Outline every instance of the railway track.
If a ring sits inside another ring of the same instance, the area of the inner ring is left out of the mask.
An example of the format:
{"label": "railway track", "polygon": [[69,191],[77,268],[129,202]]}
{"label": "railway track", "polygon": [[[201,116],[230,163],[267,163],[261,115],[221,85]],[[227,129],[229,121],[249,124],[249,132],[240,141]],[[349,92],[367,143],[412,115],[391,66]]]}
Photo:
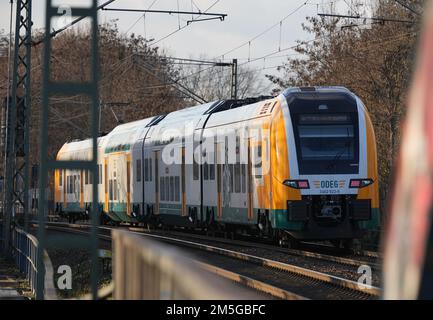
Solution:
{"label": "railway track", "polygon": [[[380,270],[381,264],[376,261],[380,259],[379,255],[366,255],[364,254],[354,255],[350,258],[342,256],[332,255],[306,250],[284,248],[274,245],[266,244],[255,241],[247,241],[230,239],[226,239],[218,237],[213,237],[196,234],[186,233],[174,231],[166,232],[152,231],[152,234],[156,234],[174,236],[188,239],[197,239],[214,243],[220,243],[224,245],[234,245],[247,248],[258,248],[295,256],[318,259],[319,260],[327,261],[343,265],[359,267],[361,265],[368,265],[374,269]],[[127,228],[131,231],[138,232],[146,232],[146,230],[139,228]]]}
{"label": "railway track", "polygon": [[[169,236],[145,232],[131,231],[138,234],[181,247],[194,254],[201,265],[207,270],[280,299],[373,299],[379,297],[380,289],[373,286],[359,286],[357,282],[325,273],[257,256],[193,241],[176,238]],[[88,225],[74,225],[58,223],[48,223],[47,227],[70,232],[87,233]],[[108,227],[99,227],[100,238],[111,242],[110,232],[112,228]]]}

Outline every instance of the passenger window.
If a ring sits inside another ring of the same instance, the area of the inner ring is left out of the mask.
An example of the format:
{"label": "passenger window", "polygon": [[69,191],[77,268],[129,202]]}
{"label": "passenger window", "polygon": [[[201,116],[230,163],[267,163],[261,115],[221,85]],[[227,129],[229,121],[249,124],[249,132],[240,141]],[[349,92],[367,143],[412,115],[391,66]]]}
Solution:
{"label": "passenger window", "polygon": [[88,173],[90,172],[87,170],[84,171],[85,175],[85,184],[87,185],[89,182]]}
{"label": "passenger window", "polygon": [[199,166],[195,158],[195,157],[194,155],[193,164],[193,180],[198,180],[199,178]]}
{"label": "passenger window", "polygon": [[136,176],[137,174],[136,180],[137,182],[141,182],[141,159],[137,159],[136,162]]}
{"label": "passenger window", "polygon": [[175,201],[180,201],[180,180],[179,176],[176,176],[175,179]]}
{"label": "passenger window", "polygon": [[255,166],[254,164],[255,170],[255,178],[257,179],[261,179],[262,177],[262,146],[260,145],[256,147],[256,154],[255,152],[256,159]]}
{"label": "passenger window", "polygon": [[63,174],[62,176],[63,170],[59,170],[59,186],[62,186],[62,182]]}
{"label": "passenger window", "polygon": [[204,163],[203,166],[204,177],[203,178],[204,180],[208,180],[209,174],[209,165],[206,163]]}
{"label": "passenger window", "polygon": [[247,166],[246,164],[242,164],[241,167],[242,172],[241,173],[241,181],[242,189],[242,193],[245,193],[246,191],[246,186],[247,180],[246,176],[247,176],[246,172]]}
{"label": "passenger window", "polygon": [[209,167],[209,180],[214,180],[215,178],[215,164],[210,164]]}
{"label": "passenger window", "polygon": [[160,180],[160,197],[161,201],[165,201],[165,181],[164,177],[161,177]]}
{"label": "passenger window", "polygon": [[149,158],[149,181],[152,181],[152,158]]}
{"label": "passenger window", "polygon": [[235,193],[240,193],[241,189],[240,183],[241,185],[240,169],[240,165],[238,162],[235,166]]}
{"label": "passenger window", "polygon": [[113,188],[112,181],[110,178],[109,183],[109,200],[113,200]]}
{"label": "passenger window", "polygon": [[117,179],[114,179],[113,182],[113,200],[117,200],[118,198],[118,190]]}
{"label": "passenger window", "polygon": [[149,179],[148,175],[149,165],[147,157],[145,160],[144,158],[144,173],[145,177],[144,180],[146,181],[150,180]]}
{"label": "passenger window", "polygon": [[166,201],[170,201],[170,186],[169,177],[167,177],[169,176],[165,177],[165,195]]}
{"label": "passenger window", "polygon": [[230,175],[230,192],[234,192],[234,165],[232,164],[229,165]]}
{"label": "passenger window", "polygon": [[175,199],[174,193],[175,194],[174,178],[172,175],[170,178],[170,201],[174,201]]}

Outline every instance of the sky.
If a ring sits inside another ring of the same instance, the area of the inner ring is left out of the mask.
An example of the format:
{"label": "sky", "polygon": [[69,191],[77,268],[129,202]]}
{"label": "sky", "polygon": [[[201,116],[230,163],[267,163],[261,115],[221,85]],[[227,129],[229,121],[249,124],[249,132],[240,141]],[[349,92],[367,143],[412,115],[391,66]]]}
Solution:
{"label": "sky", "polygon": [[[314,16],[319,12],[328,11],[334,6],[334,12],[345,13],[354,8],[352,1],[367,2],[372,0],[115,0],[108,8],[123,8],[165,10],[196,11],[202,12],[211,7],[207,12],[228,14],[224,21],[214,20],[209,21],[195,22],[183,28],[192,17],[188,15],[174,15],[149,13],[143,18],[143,13],[125,12],[99,11],[99,23],[116,20],[121,32],[140,34],[149,39],[155,39],[153,45],[158,46],[164,50],[168,56],[190,58],[224,59],[229,60],[237,58],[241,64],[255,70],[264,78],[264,74],[276,74],[276,67],[281,64],[294,54],[294,50],[283,50],[296,44],[296,40],[308,40],[314,37],[302,30],[302,24],[307,16]],[[45,5],[45,0],[33,0],[33,28],[44,29]],[[0,0],[0,29],[9,34],[10,0]],[[68,6],[83,6],[91,4],[91,0],[53,0],[53,5]],[[107,0],[98,0],[99,5]],[[173,34],[164,39],[163,38],[173,32]]]}

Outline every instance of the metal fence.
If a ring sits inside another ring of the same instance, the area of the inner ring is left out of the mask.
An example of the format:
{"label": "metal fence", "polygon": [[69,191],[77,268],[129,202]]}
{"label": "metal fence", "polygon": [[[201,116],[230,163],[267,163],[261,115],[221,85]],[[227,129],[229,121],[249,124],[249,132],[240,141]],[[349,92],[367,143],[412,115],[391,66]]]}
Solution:
{"label": "metal fence", "polygon": [[44,298],[49,300],[57,298],[53,282],[53,270],[51,262],[46,251],[44,253],[43,263],[38,265],[37,260],[38,240],[33,236],[20,229],[15,228],[12,232],[12,237],[11,241],[12,253],[16,265],[21,273],[26,275],[26,278],[29,282],[31,288],[32,294],[36,293],[37,284],[38,279],[37,274],[40,268],[45,268],[45,274],[43,286],[44,288]]}
{"label": "metal fence", "polygon": [[251,299],[250,293],[230,282],[206,271],[193,261],[192,257],[185,253],[160,244],[123,230],[112,230],[114,299],[153,299],[157,300],[182,299]]}

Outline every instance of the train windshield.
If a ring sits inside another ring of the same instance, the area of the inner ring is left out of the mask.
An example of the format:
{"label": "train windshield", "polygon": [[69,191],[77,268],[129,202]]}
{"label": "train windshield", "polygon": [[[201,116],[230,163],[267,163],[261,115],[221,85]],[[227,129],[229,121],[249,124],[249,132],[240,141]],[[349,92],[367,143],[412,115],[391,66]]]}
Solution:
{"label": "train windshield", "polygon": [[356,173],[358,170],[358,157],[357,126],[353,114],[297,114],[295,121],[295,131],[297,143],[297,148],[299,168],[301,174],[315,174]]}

